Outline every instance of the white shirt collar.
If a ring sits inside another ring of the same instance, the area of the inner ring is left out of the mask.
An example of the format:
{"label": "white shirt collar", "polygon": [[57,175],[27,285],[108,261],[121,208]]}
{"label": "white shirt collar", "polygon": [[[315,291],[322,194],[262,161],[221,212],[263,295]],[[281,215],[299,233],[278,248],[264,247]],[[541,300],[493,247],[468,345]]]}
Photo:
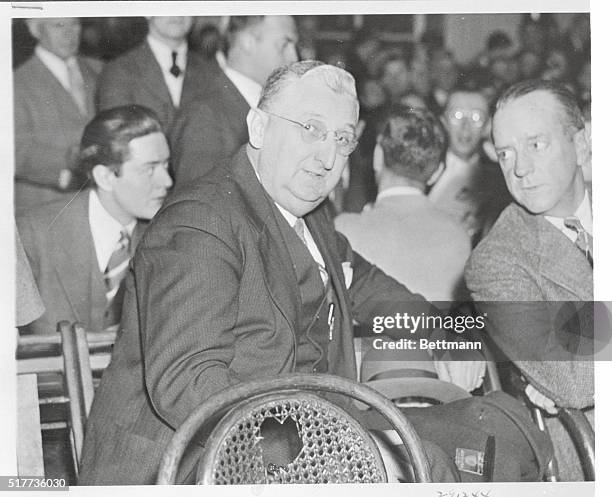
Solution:
{"label": "white shirt collar", "polygon": [[[149,34],[147,37],[147,41],[161,70],[174,107],[178,108],[180,104],[182,92],[182,88],[187,64],[187,42],[182,43],[176,50],[173,50],[162,42]],[[170,70],[172,66],[172,52],[177,52],[176,65],[181,69],[181,73],[177,77],[171,74]]]}
{"label": "white shirt collar", "polygon": [[[593,234],[593,223],[591,206],[589,193],[586,189],[583,200],[576,210],[573,216],[577,217],[585,230],[592,236]],[[577,238],[577,233],[573,230],[566,227],[564,223],[564,218],[549,216],[544,216],[545,218],[565,235],[574,243]]]}
{"label": "white shirt collar", "polygon": [[420,189],[406,185],[401,186],[397,186],[388,188],[379,192],[376,199],[377,202],[384,198],[396,196],[417,195],[425,196],[424,194]]}
{"label": "white shirt collar", "polygon": [[245,99],[251,108],[256,108],[262,91],[262,86],[250,78],[232,68],[226,64],[223,68],[224,73],[236,87],[240,93]]}
{"label": "white shirt collar", "polygon": [[74,56],[66,60],[62,59],[56,55],[42,47],[39,43],[35,48],[35,54],[56,78],[67,91],[70,91],[70,82],[67,65],[69,61],[76,61],[76,57]]}
{"label": "white shirt collar", "polygon": [[147,41],[158,63],[164,72],[169,71],[172,66],[172,51],[177,52],[176,65],[184,72],[186,68],[187,60],[187,54],[188,46],[185,40],[177,49],[173,50],[161,41],[149,34],[147,37]]}
{"label": "white shirt collar", "polygon": [[130,235],[132,235],[136,225],[136,219],[125,227],[108,213],[100,201],[96,191],[92,188],[89,195],[89,208],[88,212],[89,220],[89,224],[93,240],[99,268],[103,273],[108,265],[108,262],[118,243],[123,229],[127,230]]}

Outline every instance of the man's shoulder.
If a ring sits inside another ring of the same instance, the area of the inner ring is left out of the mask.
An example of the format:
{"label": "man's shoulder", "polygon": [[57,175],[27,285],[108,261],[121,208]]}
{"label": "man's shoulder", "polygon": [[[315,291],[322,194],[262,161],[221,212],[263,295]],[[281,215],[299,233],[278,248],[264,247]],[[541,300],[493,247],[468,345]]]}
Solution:
{"label": "man's shoulder", "polygon": [[145,41],[126,51],[108,62],[104,66],[103,73],[118,71],[126,71],[131,74],[133,73],[135,63],[140,62],[149,49],[147,43]]}
{"label": "man's shoulder", "polygon": [[207,59],[195,50],[190,49],[187,53],[187,71],[194,71],[202,75],[207,78],[207,84],[219,78],[221,74],[223,74],[222,70],[216,61]]}
{"label": "man's shoulder", "polygon": [[[86,191],[76,195],[68,194],[63,198],[45,203],[21,213],[16,216],[16,224],[24,245],[31,245],[33,240],[37,240],[37,244],[46,239],[48,243],[56,239],[58,234],[60,239],[70,233],[76,236],[82,231],[79,227],[88,225],[88,196]],[[77,236],[90,236],[90,232],[84,232]]]}
{"label": "man's shoulder", "polygon": [[513,202],[504,209],[490,231],[476,248],[479,249],[494,245],[502,244],[505,245],[519,244],[523,245],[524,237],[530,238],[536,227],[536,217],[517,204]]}
{"label": "man's shoulder", "polygon": [[486,267],[497,267],[501,262],[510,263],[514,260],[520,260],[524,262],[527,258],[527,254],[537,242],[537,218],[515,203],[511,203],[503,211],[487,235],[480,242],[473,251],[466,267],[466,278],[474,271],[479,271]]}
{"label": "man's shoulder", "polygon": [[29,87],[33,85],[37,86],[41,86],[40,78],[45,78],[46,74],[51,75],[51,73],[47,70],[42,62],[34,53],[33,55],[20,65],[13,71],[13,76],[15,83],[14,87],[16,92],[25,87]]}
{"label": "man's shoulder", "polygon": [[197,210],[197,217],[202,216],[212,217],[217,216],[224,218],[239,205],[242,200],[242,196],[237,184],[226,164],[220,162],[210,172],[187,184],[181,185],[170,193],[162,208],[156,217],[166,216],[183,215],[191,209]]}
{"label": "man's shoulder", "polygon": [[38,222],[45,223],[51,220],[57,221],[66,216],[70,216],[81,215],[81,213],[87,213],[87,201],[88,197],[87,192],[82,192],[78,194],[70,193],[66,193],[64,197],[50,201],[29,209],[17,216],[17,219],[25,219],[31,222]]}

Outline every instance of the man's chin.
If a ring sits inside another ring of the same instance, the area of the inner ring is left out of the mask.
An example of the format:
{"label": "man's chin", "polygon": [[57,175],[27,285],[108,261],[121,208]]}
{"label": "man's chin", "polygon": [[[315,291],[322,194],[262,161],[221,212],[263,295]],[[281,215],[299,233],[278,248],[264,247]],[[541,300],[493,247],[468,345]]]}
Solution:
{"label": "man's chin", "polygon": [[317,197],[316,199],[308,199],[300,198],[296,199],[287,207],[283,206],[285,209],[297,217],[302,217],[306,215],[312,211],[320,205],[326,198]]}

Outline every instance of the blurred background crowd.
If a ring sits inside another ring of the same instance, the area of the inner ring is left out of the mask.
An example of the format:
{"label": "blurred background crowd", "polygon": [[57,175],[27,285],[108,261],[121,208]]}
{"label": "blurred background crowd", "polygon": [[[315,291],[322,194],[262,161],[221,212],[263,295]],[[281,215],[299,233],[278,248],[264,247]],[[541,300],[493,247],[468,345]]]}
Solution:
{"label": "blurred background crowd", "polygon": [[[299,36],[298,55],[301,59],[317,59],[346,68],[356,79],[361,108],[362,132],[359,147],[351,158],[350,169],[343,178],[341,195],[337,195],[336,204],[339,211],[358,212],[376,197],[377,188],[371,164],[379,121],[393,104],[401,103],[416,107],[426,107],[442,117],[450,92],[457,87],[480,93],[490,107],[502,91],[516,81],[533,78],[561,80],[579,97],[586,121],[590,121],[590,27],[588,14],[570,14],[472,14],[295,16]],[[148,31],[146,18],[129,17],[81,18],[80,54],[107,62],[132,49],[144,40]],[[229,21],[227,17],[195,17],[188,45],[205,59],[223,58],[224,33]],[[32,55],[36,42],[22,19],[15,19],[13,27],[13,64],[16,69]],[[487,139],[477,141],[491,159],[495,159]],[[481,134],[486,137],[489,131],[486,127]]]}

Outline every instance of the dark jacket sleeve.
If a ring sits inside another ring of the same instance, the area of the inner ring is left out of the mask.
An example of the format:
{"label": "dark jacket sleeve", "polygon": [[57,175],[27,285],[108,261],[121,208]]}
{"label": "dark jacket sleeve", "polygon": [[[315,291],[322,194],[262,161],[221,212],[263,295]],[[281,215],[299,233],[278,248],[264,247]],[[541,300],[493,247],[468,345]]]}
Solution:
{"label": "dark jacket sleeve", "polygon": [[[135,256],[134,264],[143,352],[145,383],[152,403],[157,413],[171,426],[178,426],[204,399],[240,381],[230,367],[235,353],[235,337],[232,331],[236,321],[242,262],[241,255],[228,224],[209,212],[206,216],[199,214],[210,210],[208,206],[195,208],[193,203],[186,202],[172,206],[171,212],[157,224],[157,233],[161,230],[171,232],[171,238],[160,244],[145,237]],[[180,219],[180,227],[173,222]]]}

